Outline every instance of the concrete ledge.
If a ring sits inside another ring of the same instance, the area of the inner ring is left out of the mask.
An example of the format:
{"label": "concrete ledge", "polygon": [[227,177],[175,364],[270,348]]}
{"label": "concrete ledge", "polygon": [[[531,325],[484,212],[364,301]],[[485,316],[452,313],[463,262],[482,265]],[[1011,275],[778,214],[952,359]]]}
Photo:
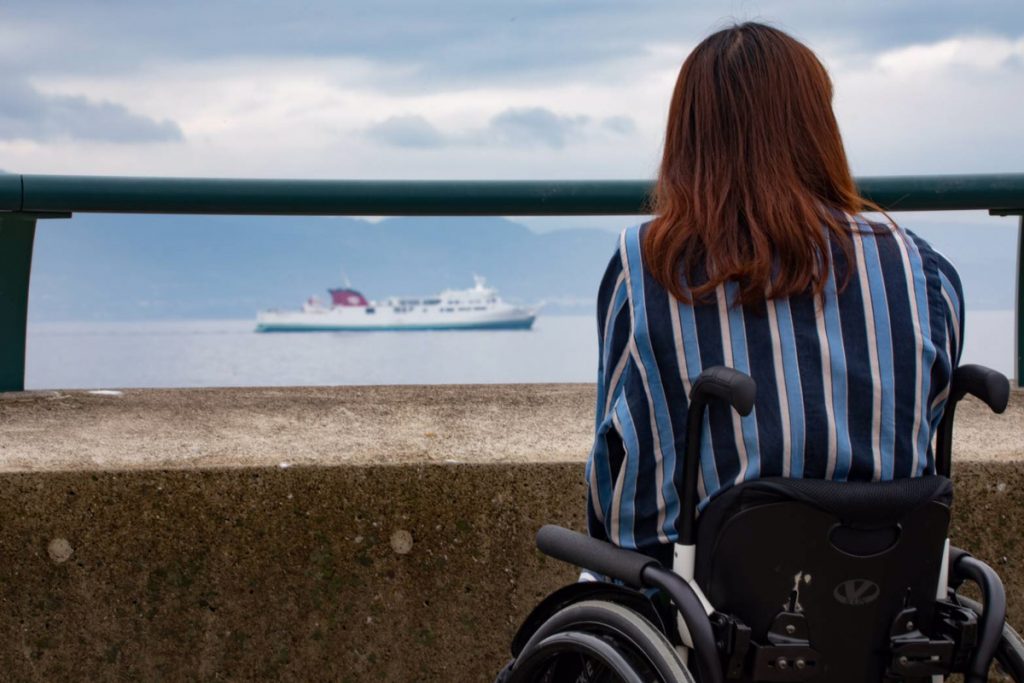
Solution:
{"label": "concrete ledge", "polygon": [[[581,529],[584,495],[582,464],[588,445],[592,393],[584,387],[498,387],[129,392],[117,397],[76,394],[0,395],[0,614],[0,668],[10,680],[213,680],[488,681],[505,661],[511,635],[526,612],[547,592],[575,577],[573,569],[541,557],[531,545],[536,528],[549,521]],[[998,567],[1006,581],[1014,619],[1024,618],[1024,463],[1006,457],[1004,439],[1020,439],[1021,396],[1016,394],[1012,416],[989,424],[984,414],[965,405],[959,435],[988,434],[956,468],[955,541]]]}
{"label": "concrete ledge", "polygon": [[407,386],[249,389],[127,390],[108,393],[77,391],[0,393],[0,471],[276,466],[282,463],[315,465],[452,462],[490,462],[583,461],[590,447],[595,391],[591,385],[547,385]]}
{"label": "concrete ledge", "polygon": [[[451,462],[583,462],[591,445],[595,391],[593,385],[491,385],[162,390],[126,390],[109,394],[79,391],[0,393],[0,471],[232,467],[239,466],[275,466],[281,463],[316,465]],[[974,399],[965,400],[959,408],[955,444],[957,460],[997,461],[1024,457],[1024,392],[1014,392],[1007,413],[998,417]]]}

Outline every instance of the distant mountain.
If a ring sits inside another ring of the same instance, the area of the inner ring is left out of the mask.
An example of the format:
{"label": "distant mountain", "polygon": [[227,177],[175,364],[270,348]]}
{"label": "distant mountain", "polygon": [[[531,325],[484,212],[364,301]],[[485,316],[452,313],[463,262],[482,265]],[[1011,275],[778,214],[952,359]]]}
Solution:
{"label": "distant mountain", "polygon": [[[350,218],[293,217],[139,216],[78,214],[71,220],[39,220],[33,270],[30,312],[32,321],[105,320],[180,318],[252,318],[260,308],[297,307],[311,295],[325,296],[325,289],[342,284],[345,276],[369,298],[436,293],[444,288],[471,286],[473,274],[485,275],[505,298],[530,303],[547,300],[546,313],[592,313],[598,283],[617,242],[612,232],[595,229],[575,229],[540,233],[503,218],[394,218],[376,222]],[[1016,235],[1004,226],[929,226],[918,231],[947,254],[961,270],[970,308],[1012,308]]]}
{"label": "distant mountain", "polygon": [[1015,298],[1018,238],[1016,220],[960,212],[964,219],[962,224],[951,223],[929,224],[920,219],[905,223],[954,264],[960,274],[968,310],[1008,310],[1014,307]]}
{"label": "distant mountain", "polygon": [[33,321],[177,318],[246,318],[267,307],[298,307],[313,293],[325,297],[325,289],[342,284],[345,276],[369,298],[433,294],[445,288],[471,287],[473,274],[483,275],[507,299],[529,302],[548,301],[547,312],[591,312],[599,281],[617,242],[614,234],[603,230],[585,229],[535,233],[523,225],[501,218],[394,218],[376,222],[347,218],[292,217],[132,216],[79,214],[72,219],[39,221],[31,295],[31,315]]}

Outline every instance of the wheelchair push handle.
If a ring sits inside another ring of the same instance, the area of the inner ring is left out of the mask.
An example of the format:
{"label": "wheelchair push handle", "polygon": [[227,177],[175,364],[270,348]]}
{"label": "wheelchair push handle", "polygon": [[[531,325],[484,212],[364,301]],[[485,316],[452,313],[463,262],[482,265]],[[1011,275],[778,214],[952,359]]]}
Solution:
{"label": "wheelchair push handle", "polygon": [[704,370],[693,383],[689,398],[684,469],[680,501],[679,544],[692,545],[695,541],[696,508],[698,503],[698,488],[699,464],[705,412],[708,404],[713,400],[723,401],[742,416],[749,415],[754,406],[757,389],[756,382],[748,375],[726,366],[714,366]]}
{"label": "wheelchair push handle", "polygon": [[644,570],[651,565],[661,565],[658,561],[645,555],[618,547],[589,536],[554,525],[544,525],[537,534],[536,543],[539,550],[550,557],[596,572],[621,581],[635,588],[642,588],[647,585],[643,577]]}
{"label": "wheelchair push handle", "polygon": [[1008,379],[1002,374],[992,369],[983,366],[970,364],[958,367],[954,372],[951,385],[951,393],[950,400],[955,402],[969,394],[983,401],[995,413],[1000,414],[1004,412],[1007,406],[1010,392],[1010,385]]}
{"label": "wheelchair push handle", "polygon": [[748,415],[753,408],[756,395],[756,384],[750,376],[731,368],[723,366],[714,366],[703,371],[694,382],[690,394],[690,400],[691,406],[696,407],[698,412],[703,412],[703,407],[712,399],[718,399],[726,402],[742,416]]}
{"label": "wheelchair push handle", "polygon": [[1000,414],[1004,412],[1008,404],[1010,389],[1009,380],[1002,374],[984,366],[969,364],[960,366],[955,370],[951,378],[950,393],[937,433],[935,451],[936,473],[947,477],[951,476],[952,431],[957,403],[969,393],[985,403],[993,412]]}

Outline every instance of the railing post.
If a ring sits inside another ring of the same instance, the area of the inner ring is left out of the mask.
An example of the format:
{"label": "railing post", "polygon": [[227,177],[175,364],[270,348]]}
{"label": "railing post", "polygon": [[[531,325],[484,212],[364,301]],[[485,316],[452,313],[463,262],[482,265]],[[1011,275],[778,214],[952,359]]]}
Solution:
{"label": "railing post", "polygon": [[16,213],[0,213],[0,392],[24,390],[26,331],[31,264],[36,222],[36,216]]}
{"label": "railing post", "polygon": [[1024,212],[1019,217],[1018,240],[1018,249],[1016,271],[1017,278],[1015,310],[1015,359],[1014,370],[1018,387],[1024,387]]}

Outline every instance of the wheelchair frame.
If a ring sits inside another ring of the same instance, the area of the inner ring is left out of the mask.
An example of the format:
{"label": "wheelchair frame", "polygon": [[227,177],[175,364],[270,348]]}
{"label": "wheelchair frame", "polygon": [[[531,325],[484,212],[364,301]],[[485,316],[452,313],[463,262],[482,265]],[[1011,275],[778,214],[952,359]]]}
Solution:
{"label": "wheelchair frame", "polygon": [[[545,526],[537,533],[537,547],[548,556],[598,572],[635,589],[659,589],[670,599],[675,609],[679,659],[685,663],[693,651],[693,668],[700,683],[720,683],[746,674],[747,680],[792,681],[811,680],[817,675],[815,655],[801,617],[791,608],[779,614],[768,633],[768,643],[751,643],[750,629],[728,615],[716,612],[695,580],[698,458],[685,458],[681,497],[682,516],[671,571],[654,558],[559,527]],[[967,683],[986,682],[990,665],[996,655],[1020,682],[1024,683],[1024,643],[1005,622],[1006,597],[1000,578],[990,567],[950,544],[947,538],[935,596],[941,628],[937,638],[928,638],[916,625],[913,607],[898,614],[890,640],[891,659],[885,679],[940,680],[952,672],[963,672]],[[664,635],[674,632],[640,592],[607,582],[573,584],[557,591],[539,605],[522,626],[513,643],[514,659],[499,680],[528,681],[517,673],[517,663],[525,657],[536,659],[537,633],[544,633],[544,624],[570,606],[601,601],[622,605]],[[710,401],[723,401],[743,416],[751,413],[757,388],[752,378],[733,369],[719,366],[703,371],[691,389],[686,439],[688,453],[700,453],[704,415]],[[952,429],[957,402],[969,393],[983,401],[996,413],[1004,412],[1009,398],[1009,381],[999,373],[981,366],[965,365],[955,371],[945,413],[937,431],[935,457],[937,474],[948,477],[951,470]],[[958,588],[965,580],[978,584],[982,595],[982,604],[960,600],[949,587]],[[656,680],[681,680],[667,677],[652,659],[646,663]],[[609,664],[620,680],[633,680],[629,674]],[[558,652],[572,651],[572,646],[561,642]],[[619,634],[621,625],[611,630]]]}

